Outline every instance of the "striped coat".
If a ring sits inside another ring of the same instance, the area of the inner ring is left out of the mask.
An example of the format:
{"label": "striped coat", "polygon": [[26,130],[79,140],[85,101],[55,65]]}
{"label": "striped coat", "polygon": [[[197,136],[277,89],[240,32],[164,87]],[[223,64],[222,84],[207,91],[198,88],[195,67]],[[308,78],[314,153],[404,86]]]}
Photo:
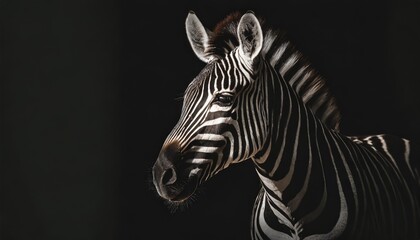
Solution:
{"label": "striped coat", "polygon": [[208,64],[189,85],[184,95],[184,105],[179,121],[165,141],[153,169],[153,181],[160,196],[170,202],[183,205],[202,183],[233,164],[248,160],[253,161],[262,186],[252,212],[251,235],[254,239],[419,239],[420,210],[419,149],[408,140],[386,134],[370,136],[347,136],[340,131],[340,115],[337,105],[324,80],[311,66],[305,58],[278,32],[266,26],[251,12],[244,14],[235,13],[228,16],[211,31],[205,28],[194,13],[190,12],[186,21],[187,36],[197,57]]}

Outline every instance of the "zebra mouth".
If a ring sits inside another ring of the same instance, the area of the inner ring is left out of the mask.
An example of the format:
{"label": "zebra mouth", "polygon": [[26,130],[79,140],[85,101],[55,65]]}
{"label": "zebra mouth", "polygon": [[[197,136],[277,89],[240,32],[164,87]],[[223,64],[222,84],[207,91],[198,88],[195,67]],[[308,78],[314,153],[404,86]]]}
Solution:
{"label": "zebra mouth", "polygon": [[186,200],[191,196],[193,195],[197,188],[198,184],[198,177],[197,175],[193,175],[193,176],[182,179],[177,180],[175,183],[166,186],[165,191],[164,198],[172,202],[182,202]]}
{"label": "zebra mouth", "polygon": [[[167,146],[160,154],[152,169],[153,182],[160,197],[170,202],[181,203],[189,198],[196,190],[199,184],[203,169],[208,165],[209,160],[205,159],[191,158],[187,154],[183,156],[176,149],[174,150]],[[185,158],[188,156],[188,159]]]}

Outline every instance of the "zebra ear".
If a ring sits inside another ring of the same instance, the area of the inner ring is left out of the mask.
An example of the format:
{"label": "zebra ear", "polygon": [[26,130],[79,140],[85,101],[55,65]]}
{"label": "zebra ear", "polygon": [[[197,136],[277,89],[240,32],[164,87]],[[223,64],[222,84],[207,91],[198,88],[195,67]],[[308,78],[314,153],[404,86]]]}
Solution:
{"label": "zebra ear", "polygon": [[205,51],[208,45],[210,31],[205,29],[201,22],[193,11],[190,11],[186,19],[185,23],[187,36],[193,50],[198,58],[206,63],[210,61],[211,57],[205,54]]}
{"label": "zebra ear", "polygon": [[263,35],[262,30],[260,24],[258,20],[255,16],[253,12],[249,11],[242,16],[238,25],[237,32],[238,37],[239,41],[239,52],[242,57],[252,66],[260,52],[262,48],[263,44]]}

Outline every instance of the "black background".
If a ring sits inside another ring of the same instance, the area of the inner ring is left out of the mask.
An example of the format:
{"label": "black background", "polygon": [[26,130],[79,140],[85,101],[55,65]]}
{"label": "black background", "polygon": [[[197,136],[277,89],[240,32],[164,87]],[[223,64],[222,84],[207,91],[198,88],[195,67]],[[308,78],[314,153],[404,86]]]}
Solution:
{"label": "black background", "polygon": [[179,98],[188,84],[204,65],[193,54],[185,34],[184,22],[189,10],[194,10],[205,26],[211,28],[233,10],[251,10],[264,17],[269,24],[285,30],[290,39],[324,77],[336,97],[342,113],[342,132],[348,135],[390,133],[420,142],[420,79],[418,75],[420,63],[420,1],[211,1],[113,1],[109,0],[37,1],[4,0],[0,2],[1,112],[0,240],[49,239],[214,239],[248,239],[251,208],[258,189],[258,180],[250,162],[233,166],[216,176],[203,186],[193,202],[175,212],[156,195],[150,184],[150,169],[166,136],[177,121],[181,106]]}

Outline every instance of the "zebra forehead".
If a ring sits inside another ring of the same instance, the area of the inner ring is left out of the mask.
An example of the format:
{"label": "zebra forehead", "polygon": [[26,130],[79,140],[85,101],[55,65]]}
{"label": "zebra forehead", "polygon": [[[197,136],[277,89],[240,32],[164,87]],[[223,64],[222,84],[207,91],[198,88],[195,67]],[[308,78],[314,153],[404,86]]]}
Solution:
{"label": "zebra forehead", "polygon": [[209,46],[206,50],[206,54],[214,56],[222,56],[240,44],[237,37],[237,27],[241,17],[241,15],[238,11],[230,14],[221,21],[214,27],[213,32],[210,36],[209,41]]}
{"label": "zebra forehead", "polygon": [[206,83],[209,84],[214,84],[216,80],[220,85],[223,81],[227,81],[228,78],[224,77],[225,76],[235,74],[233,73],[235,65],[229,62],[228,56],[227,58],[220,58],[216,59],[205,66],[196,77],[192,80],[187,88],[186,93],[191,91],[198,90]]}
{"label": "zebra forehead", "polygon": [[[209,37],[208,47],[206,50],[206,54],[215,57],[223,57],[227,53],[239,46],[239,41],[238,37],[237,32],[238,25],[242,16],[242,12],[237,11],[228,15],[223,19],[219,22],[216,25],[213,29]],[[267,33],[267,30],[264,23],[263,19],[259,17],[259,21],[264,32]],[[265,42],[270,40],[272,37],[271,35],[267,35],[264,37],[269,39],[264,39]]]}

